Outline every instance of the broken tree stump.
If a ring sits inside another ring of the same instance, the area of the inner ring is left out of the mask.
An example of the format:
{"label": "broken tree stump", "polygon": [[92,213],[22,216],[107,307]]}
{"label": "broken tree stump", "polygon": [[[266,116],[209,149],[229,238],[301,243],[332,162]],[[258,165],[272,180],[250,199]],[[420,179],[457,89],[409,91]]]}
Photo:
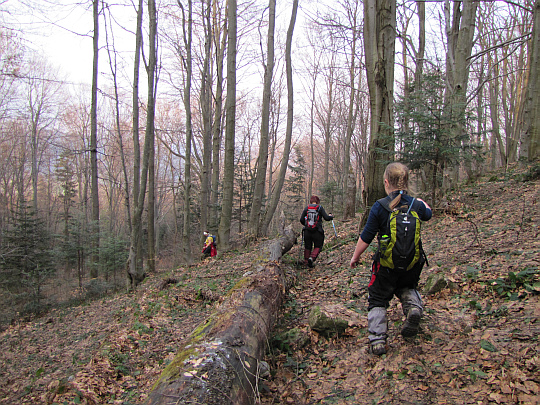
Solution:
{"label": "broken tree stump", "polygon": [[285,297],[287,287],[285,278],[278,261],[284,253],[291,249],[296,240],[296,235],[290,226],[282,231],[282,236],[267,243],[264,252],[266,259],[258,262],[254,272],[242,278],[230,292],[225,300],[210,317],[196,328],[154,385],[145,403],[146,405],[169,404],[205,404],[209,405],[244,404],[254,404],[258,396],[258,378],[262,369],[261,360],[265,352],[270,333]]}

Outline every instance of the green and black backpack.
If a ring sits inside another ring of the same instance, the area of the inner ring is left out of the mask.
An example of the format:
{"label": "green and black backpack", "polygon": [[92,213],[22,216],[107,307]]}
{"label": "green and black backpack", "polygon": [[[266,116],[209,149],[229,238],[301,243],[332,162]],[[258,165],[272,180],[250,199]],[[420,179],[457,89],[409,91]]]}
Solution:
{"label": "green and black backpack", "polygon": [[421,221],[417,213],[413,208],[415,200],[414,197],[410,205],[404,204],[397,207],[392,210],[390,207],[390,199],[387,197],[377,201],[389,212],[387,233],[383,235],[379,238],[379,250],[380,264],[385,267],[398,270],[410,270],[418,263],[421,258],[425,258],[420,237],[421,225]]}

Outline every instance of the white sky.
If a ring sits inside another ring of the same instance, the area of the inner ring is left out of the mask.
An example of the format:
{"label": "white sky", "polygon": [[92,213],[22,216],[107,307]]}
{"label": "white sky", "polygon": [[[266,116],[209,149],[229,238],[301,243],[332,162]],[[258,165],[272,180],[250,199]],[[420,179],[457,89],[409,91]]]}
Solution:
{"label": "white sky", "polygon": [[[93,20],[90,0],[81,1],[77,3],[76,0],[0,0],[0,9],[2,25],[16,31],[27,47],[43,54],[51,65],[57,66],[67,81],[75,83],[91,83],[93,51],[92,46]],[[102,49],[99,54],[100,60],[100,69],[104,72],[109,72],[107,55],[103,47],[105,43],[105,29],[102,16],[100,19],[100,45]],[[120,52],[127,52],[129,48],[134,48],[134,42],[131,38],[131,34],[118,29],[116,35],[123,35],[118,41],[121,45]],[[135,12],[128,6],[117,6],[113,11],[115,18],[130,15]]]}

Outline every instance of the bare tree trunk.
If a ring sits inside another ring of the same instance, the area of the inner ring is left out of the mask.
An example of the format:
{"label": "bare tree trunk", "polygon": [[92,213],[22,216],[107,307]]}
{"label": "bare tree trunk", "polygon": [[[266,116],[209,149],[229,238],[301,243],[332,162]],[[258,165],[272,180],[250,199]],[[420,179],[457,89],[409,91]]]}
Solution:
{"label": "bare tree trunk", "polygon": [[[201,225],[204,230],[208,230],[209,202],[212,148],[211,150],[212,134],[212,100],[211,96],[212,86],[212,77],[210,73],[210,62],[212,46],[211,8],[211,0],[207,0],[201,3],[203,19],[203,25],[205,36],[205,53],[202,71],[201,89],[200,96],[201,113],[203,122],[203,161],[201,173],[201,196],[200,200],[201,220]],[[204,8],[206,3],[206,9]]]}
{"label": "bare tree trunk", "polygon": [[423,69],[424,63],[426,34],[425,27],[426,12],[425,11],[425,1],[416,1],[417,7],[419,29],[418,44],[418,49],[415,58],[416,65],[415,70],[415,91],[419,91],[423,74]]}
{"label": "bare tree trunk", "polygon": [[270,133],[271,144],[270,149],[269,155],[270,155],[269,161],[269,165],[270,169],[268,175],[268,181],[267,194],[269,197],[272,193],[273,187],[273,172],[274,162],[276,157],[277,131],[279,127],[280,118],[281,102],[281,97],[278,97],[277,100],[274,100],[274,106],[272,110],[271,116],[272,116],[271,122],[272,122]]}
{"label": "bare tree trunk", "polygon": [[[361,227],[366,221],[371,207],[377,200],[385,195],[383,176],[386,164],[384,162],[392,158],[394,151],[394,135],[392,129],[394,124],[393,115],[393,93],[395,45],[396,11],[396,0],[365,0],[364,5],[364,40],[366,56],[366,70],[369,90],[371,111],[370,130],[370,140],[366,168],[365,205],[367,209],[361,223]],[[386,153],[380,153],[381,149]]]}
{"label": "bare tree trunk", "polygon": [[[152,130],[151,145],[149,150],[150,156],[149,155],[148,176],[148,204],[147,225],[148,229],[147,234],[147,251],[148,251],[146,272],[149,273],[155,272],[156,241],[155,227],[156,209],[155,184],[155,128],[153,123],[152,125]],[[155,108],[155,102],[154,104],[154,110]]]}
{"label": "bare tree trunk", "polygon": [[98,174],[97,137],[97,103],[98,81],[98,66],[99,44],[99,0],[93,0],[93,17],[94,21],[93,34],[93,67],[91,111],[91,137],[90,144],[91,166],[91,187],[92,209],[92,254],[91,277],[95,279],[98,275],[99,253],[99,235],[100,231],[99,222],[99,197]]}
{"label": "bare tree trunk", "polygon": [[[150,23],[149,30],[149,57],[147,69],[148,83],[147,122],[145,132],[145,137],[144,148],[142,158],[142,166],[139,192],[135,206],[135,213],[133,216],[134,225],[132,235],[132,244],[130,248],[130,256],[128,260],[128,274],[130,285],[130,289],[135,289],[139,283],[143,281],[146,275],[142,265],[142,259],[139,255],[141,242],[142,244],[142,216],[146,194],[146,188],[152,186],[149,181],[150,161],[153,156],[154,141],[155,95],[155,79],[157,60],[156,44],[157,36],[157,20],[156,15],[155,0],[149,0],[148,5]],[[152,266],[155,258],[148,257],[149,263]],[[142,3],[139,12],[142,18]],[[134,237],[136,240],[134,244]]]}
{"label": "bare tree trunk", "polygon": [[133,86],[132,111],[133,116],[132,133],[134,153],[133,162],[133,210],[132,221],[131,242],[129,256],[127,265],[128,289],[134,289],[138,283],[137,279],[144,280],[144,272],[142,262],[142,215],[143,207],[140,206],[141,180],[141,156],[139,136],[139,85],[140,59],[142,43],[143,0],[139,0],[137,12],[136,40],[135,49]]}
{"label": "bare tree trunk", "polygon": [[218,252],[227,251],[230,246],[230,239],[232,216],[234,184],[234,155],[235,133],[236,103],[236,57],[237,51],[236,47],[237,43],[237,4],[236,0],[229,0],[228,5],[228,36],[227,59],[227,85],[226,108],[225,148],[224,165],[223,194],[222,210],[218,232]]}
{"label": "bare tree trunk", "polygon": [[183,12],[184,38],[184,44],[186,51],[186,56],[183,62],[185,70],[184,97],[183,99],[186,117],[185,173],[184,190],[184,217],[182,238],[184,251],[185,261],[190,265],[193,260],[190,242],[191,214],[191,165],[192,143],[192,125],[191,102],[192,63],[192,28],[193,24],[192,15],[192,0],[188,0],[188,7],[187,28],[186,23],[185,11],[179,0],[178,2]]}
{"label": "bare tree trunk", "polygon": [[149,28],[149,60],[147,69],[148,83],[148,103],[146,136],[150,137],[149,141],[148,186],[148,247],[147,272],[155,272],[155,258],[156,254],[155,249],[156,244],[155,229],[155,213],[156,209],[155,198],[155,109],[156,89],[157,85],[156,81],[157,61],[157,12],[155,0],[148,0],[148,10],[150,23]]}
{"label": "bare tree trunk", "polygon": [[218,27],[218,15],[217,0],[215,0],[213,5],[214,7],[213,14],[215,34],[214,39],[216,50],[216,79],[215,106],[213,126],[212,153],[212,167],[211,188],[210,203],[211,209],[209,229],[213,233],[217,233],[218,225],[218,203],[219,185],[220,163],[220,153],[222,134],[222,127],[223,111],[222,107],[223,101],[223,73],[224,51],[226,46],[227,32],[226,17],[222,32]]}
{"label": "bare tree trunk", "polygon": [[[450,136],[458,139],[465,130],[464,125],[464,121],[466,109],[466,96],[469,74],[469,66],[468,59],[471,55],[475,28],[476,11],[478,6],[478,2],[471,0],[465,0],[462,2],[454,2],[452,15],[450,17],[450,1],[446,0],[445,5],[445,14],[448,45],[447,48],[447,58],[446,62],[447,70],[447,85],[445,97],[445,101],[452,117],[452,132]],[[450,177],[457,181],[459,172],[458,167],[451,167],[452,175]]]}
{"label": "bare tree trunk", "polygon": [[[487,144],[485,141],[486,131],[485,104],[484,100],[486,95],[485,88],[483,87],[479,89],[477,96],[477,142],[481,143],[486,150],[487,148]],[[482,69],[479,75],[479,81],[482,82],[485,80],[485,74]],[[475,177],[481,168],[477,166],[472,169],[475,171]],[[484,67],[485,65],[484,57],[482,55],[481,62],[481,66]]]}
{"label": "bare tree trunk", "polygon": [[317,80],[319,68],[318,60],[314,66],[311,100],[310,111],[310,167],[308,185],[308,189],[307,198],[309,199],[312,194],[313,196],[313,187],[315,159],[314,140],[314,130],[315,112]]}
{"label": "bare tree trunk", "polygon": [[[350,91],[347,122],[345,148],[343,162],[344,188],[345,201],[344,220],[355,216],[355,195],[356,187],[349,187],[350,177],[350,155],[351,141],[355,126],[355,99],[356,91],[355,87],[356,59],[357,23],[357,14],[358,0],[354,4],[354,8],[351,12],[353,18],[352,25],[352,31],[353,35],[351,45],[352,47],[350,56],[351,60],[349,68],[349,73]],[[353,191],[355,193],[351,196],[349,193]]]}
{"label": "bare tree trunk", "polygon": [[330,70],[327,81],[328,83],[328,104],[324,128],[324,156],[323,179],[323,184],[327,184],[329,181],[329,171],[330,149],[332,130],[332,115],[334,111],[334,102],[333,93],[335,68],[334,63],[334,57],[332,54],[332,59],[331,63]]}
{"label": "bare tree trunk", "polygon": [[529,54],[529,68],[527,92],[524,114],[524,119],[526,126],[521,139],[521,144],[520,153],[521,157],[530,162],[538,158],[540,151],[540,80],[539,76],[540,72],[540,0],[535,0],[533,10],[533,25],[532,36]]}
{"label": "bare tree trunk", "polygon": [[267,235],[270,223],[272,219],[278,204],[285,179],[290,154],[292,133],[293,119],[293,98],[292,64],[291,55],[292,39],[295,25],[298,6],[298,0],[293,0],[292,13],[286,39],[286,48],[285,52],[288,98],[287,124],[286,127],[286,136],[281,165],[276,185],[267,209],[262,231],[262,235]]}
{"label": "bare tree trunk", "polygon": [[30,100],[29,100],[31,116],[31,141],[30,145],[31,155],[31,170],[32,192],[32,206],[35,214],[38,215],[38,182],[39,176],[38,159],[39,149],[38,128],[41,112],[42,102],[36,102],[37,106],[34,106],[34,101],[32,98],[33,89],[30,89]]}
{"label": "bare tree trunk", "polygon": [[261,226],[260,221],[262,202],[264,194],[267,171],[268,157],[269,129],[270,117],[270,102],[273,77],[274,59],[274,40],[275,20],[276,0],[269,0],[269,20],[267,46],[267,62],[265,68],[261,120],[261,128],[257,169],[250,218],[248,227],[249,231],[254,237],[258,237]]}

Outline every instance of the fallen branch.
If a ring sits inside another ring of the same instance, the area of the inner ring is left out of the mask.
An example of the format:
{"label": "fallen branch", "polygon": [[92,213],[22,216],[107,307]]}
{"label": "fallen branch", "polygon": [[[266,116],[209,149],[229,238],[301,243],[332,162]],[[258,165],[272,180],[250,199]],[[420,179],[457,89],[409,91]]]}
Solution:
{"label": "fallen branch", "polygon": [[472,224],[474,228],[474,235],[478,245],[478,246],[482,252],[483,248],[483,247],[480,241],[478,228],[476,224],[468,217],[465,217],[465,220]]}

